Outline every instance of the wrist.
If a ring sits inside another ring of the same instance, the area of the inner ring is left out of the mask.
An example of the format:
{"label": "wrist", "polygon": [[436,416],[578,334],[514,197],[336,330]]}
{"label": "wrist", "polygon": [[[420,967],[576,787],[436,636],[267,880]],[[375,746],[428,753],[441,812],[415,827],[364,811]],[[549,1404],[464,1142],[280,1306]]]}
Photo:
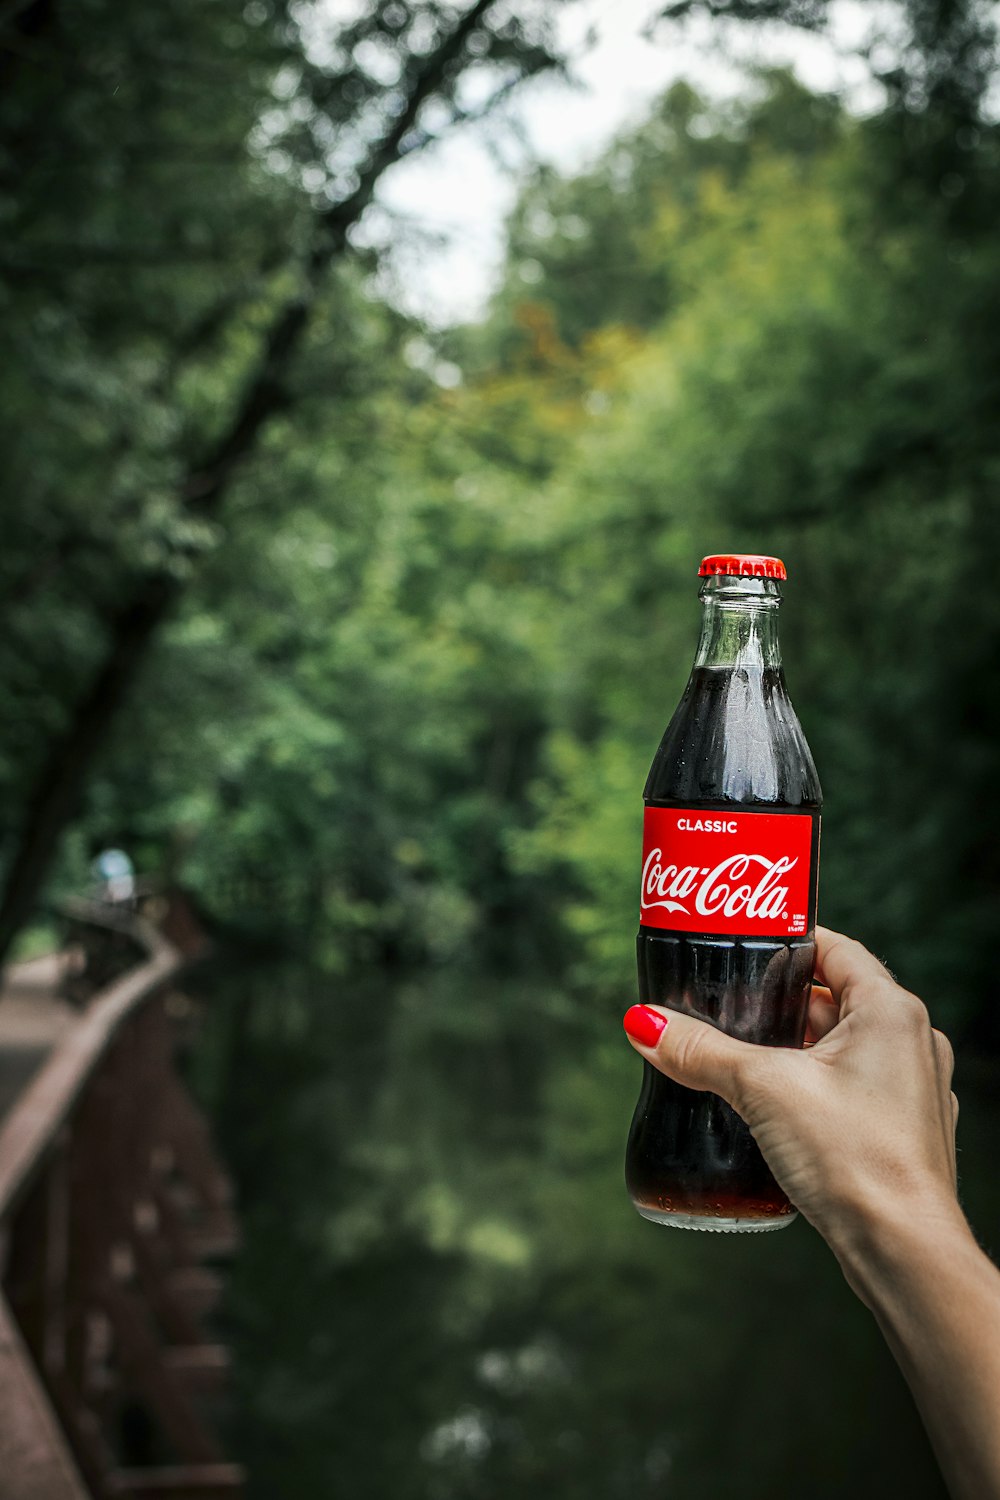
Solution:
{"label": "wrist", "polygon": [[946,1192],[927,1192],[855,1205],[841,1212],[826,1236],[850,1285],[865,1304],[875,1311],[909,1276],[932,1266],[942,1256],[949,1257],[965,1252],[981,1253],[956,1197]]}

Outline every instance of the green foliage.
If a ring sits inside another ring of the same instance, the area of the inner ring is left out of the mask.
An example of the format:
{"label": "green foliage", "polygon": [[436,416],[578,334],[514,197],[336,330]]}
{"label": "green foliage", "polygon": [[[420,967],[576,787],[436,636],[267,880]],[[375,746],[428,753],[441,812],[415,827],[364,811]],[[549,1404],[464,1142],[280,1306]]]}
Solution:
{"label": "green foliage", "polygon": [[[989,692],[1000,614],[988,567],[997,539],[998,132],[975,115],[973,27],[911,41],[919,56],[877,117],[861,122],[778,73],[750,78],[743,100],[718,108],[680,85],[584,174],[535,174],[514,209],[502,283],[483,323],[433,336],[376,299],[366,257],[351,253],[325,283],[272,420],[210,520],[188,506],[177,479],[225,428],[275,308],[296,291],[312,231],[452,12],[439,5],[380,3],[340,30],[301,8],[29,6],[0,91],[3,334],[0,406],[7,474],[0,665],[2,834],[9,855],[33,773],[100,657],[110,612],[144,578],[166,574],[184,585],[70,829],[52,888],[80,884],[93,846],[111,842],[185,883],[244,959],[205,977],[215,1002],[193,1064],[239,1175],[248,1235],[228,1314],[240,1354],[237,1433],[260,1494],[456,1497],[726,1493],[838,1495],[859,1473],[927,1499],[940,1493],[909,1407],[869,1326],[802,1225],[779,1248],[663,1238],[629,1216],[617,1178],[636,1071],[615,1032],[631,992],[641,784],[693,656],[697,558],[711,550],[776,551],[790,564],[783,634],[790,684],[827,792],[820,914],[873,944],[948,1026],[995,1047],[991,928],[998,887],[997,698]],[[481,40],[491,79],[544,63],[549,39],[527,7]],[[443,81],[438,112],[462,111],[461,69]],[[39,175],[24,186],[13,165],[34,135]],[[815,1409],[855,1438],[831,1454]],[[32,57],[71,51],[78,69],[33,70]],[[433,380],[438,351],[461,367],[457,386]],[[293,968],[262,963],[263,950],[299,955]],[[792,18],[819,25],[825,7],[805,4]]]}
{"label": "green foliage", "polygon": [[832,145],[845,126],[836,101],[807,92],[785,73],[762,71],[743,99],[725,107],[711,106],[686,83],[674,84],[640,128],[619,138],[589,172],[566,179],[545,167],[526,185],[509,223],[507,272],[486,325],[473,331],[465,359],[474,365],[477,356],[510,361],[525,355],[525,302],[543,306],[559,338],[575,348],[593,332],[617,323],[647,331],[676,309],[703,278],[705,267],[691,265],[688,253],[710,227],[712,194],[745,183],[759,158],[779,156],[794,184],[807,180],[814,160]]}
{"label": "green foliage", "polygon": [[[359,302],[372,257],[350,253],[349,239],[385,171],[463,118],[474,95],[479,113],[525,78],[554,65],[552,8],[515,10],[484,0],[464,11],[432,0],[364,6],[350,23],[327,16],[322,7],[253,0],[234,18],[222,7],[177,0],[155,10],[94,0],[68,13],[44,0],[26,0],[0,16],[0,216],[13,248],[0,261],[2,437],[16,514],[0,576],[12,584],[12,614],[0,654],[0,689],[12,707],[37,684],[42,701],[0,744],[7,882],[0,899],[0,952],[29,913],[58,837],[75,813],[99,743],[128,693],[138,662],[201,558],[226,539],[236,471],[258,457],[285,406],[303,400],[294,377],[315,373],[313,390],[336,397],[359,392],[344,377],[360,372],[360,350],[345,347],[332,309],[317,348],[323,295],[342,270]],[[27,181],[17,168],[29,148],[39,170]]]}

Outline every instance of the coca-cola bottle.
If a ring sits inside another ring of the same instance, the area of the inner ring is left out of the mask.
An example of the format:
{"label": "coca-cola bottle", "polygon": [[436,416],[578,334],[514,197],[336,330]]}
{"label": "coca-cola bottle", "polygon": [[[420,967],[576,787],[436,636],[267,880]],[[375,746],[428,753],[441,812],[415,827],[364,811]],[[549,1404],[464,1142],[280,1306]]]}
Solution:
{"label": "coca-cola bottle", "polygon": [[[703,616],[700,642],[688,684],[656,752],[646,785],[640,919],[637,946],[640,1000],[690,1013],[744,1040],[772,1046],[801,1047],[813,971],[821,796],[815,765],[786,689],[778,642],[779,583],[787,574],[779,558],[715,554],[701,561]],[[626,1149],[627,1188],[639,1213],[654,1222],[681,1227],[732,1231],[772,1229],[790,1222],[796,1212],[774,1179],[746,1125],[722,1098],[681,1087],[644,1062],[644,1078]]]}

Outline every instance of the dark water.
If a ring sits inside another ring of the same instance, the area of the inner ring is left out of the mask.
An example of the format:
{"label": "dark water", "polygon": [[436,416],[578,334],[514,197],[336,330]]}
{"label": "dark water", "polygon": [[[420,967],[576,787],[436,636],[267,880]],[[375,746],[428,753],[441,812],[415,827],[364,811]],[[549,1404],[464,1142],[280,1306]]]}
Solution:
{"label": "dark water", "polygon": [[[544,992],[438,973],[375,989],[303,970],[255,968],[201,980],[208,1008],[192,1072],[213,1111],[241,1187],[246,1245],[231,1277],[226,1322],[236,1359],[231,1441],[253,1471],[252,1495],[285,1500],[468,1500],[519,1497],[601,1500],[810,1497],[907,1495],[911,1500],[945,1496],[906,1391],[867,1312],[853,1299],[827,1249],[801,1220],[777,1236],[697,1236],[655,1227],[636,1217],[623,1188],[622,1152],[640,1069],[620,1035],[619,1018]],[[991,1102],[992,1072],[962,1084],[962,1170],[968,1207],[986,1243],[1000,1243],[1000,1201],[990,1163],[1000,1106]]]}

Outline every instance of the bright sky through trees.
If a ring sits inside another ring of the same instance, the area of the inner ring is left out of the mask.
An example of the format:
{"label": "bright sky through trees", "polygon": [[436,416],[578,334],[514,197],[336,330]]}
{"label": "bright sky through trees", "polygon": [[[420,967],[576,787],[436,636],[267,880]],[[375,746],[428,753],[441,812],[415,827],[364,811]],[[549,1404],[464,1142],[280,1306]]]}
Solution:
{"label": "bright sky through trees", "polygon": [[501,264],[504,220],[516,197],[518,175],[535,159],[572,173],[594,157],[619,129],[640,119],[653,99],[674,80],[685,77],[710,98],[724,98],[745,89],[746,71],[756,65],[791,66],[803,83],[816,90],[841,90],[855,109],[877,104],[879,95],[854,47],[868,34],[878,12],[891,24],[891,9],[849,0],[835,2],[830,36],[816,36],[782,25],[739,29],[703,19],[649,33],[650,19],[663,7],[652,0],[581,0],[567,6],[560,27],[577,85],[546,75],[516,92],[504,114],[449,135],[443,143],[401,164],[388,175],[361,237],[380,244],[389,236],[390,216],[407,227],[390,259],[384,290],[405,309],[440,325],[476,316],[482,309]]}

